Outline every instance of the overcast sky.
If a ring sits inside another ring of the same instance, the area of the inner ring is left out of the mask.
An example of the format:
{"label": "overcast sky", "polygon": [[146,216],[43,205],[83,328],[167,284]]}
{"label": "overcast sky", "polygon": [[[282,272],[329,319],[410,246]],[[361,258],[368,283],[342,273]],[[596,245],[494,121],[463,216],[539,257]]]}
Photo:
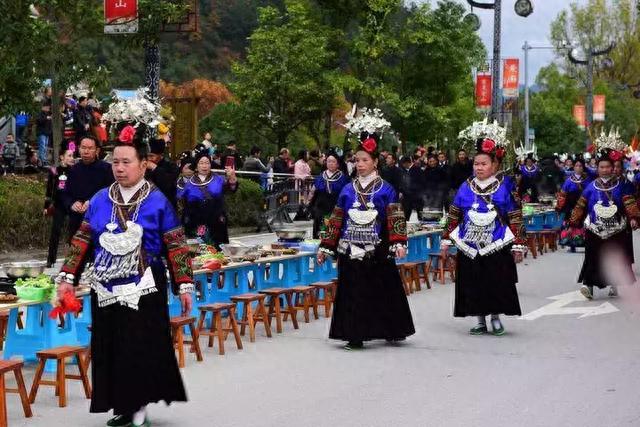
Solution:
{"label": "overcast sky", "polygon": [[[502,57],[516,57],[520,59],[521,69],[521,83],[524,83],[523,65],[524,59],[522,47],[526,39],[533,46],[549,46],[550,23],[562,9],[567,9],[571,3],[586,4],[588,0],[531,0],[534,7],[534,13],[526,18],[519,17],[514,11],[515,0],[502,0]],[[493,46],[493,10],[480,10],[476,9],[475,13],[479,16],[482,22],[482,26],[479,32],[490,58],[492,56]],[[554,56],[552,50],[531,50],[529,57],[529,75],[530,85],[534,82],[539,69],[553,61]],[[455,0],[465,5],[470,9],[466,0]],[[427,1],[434,5],[436,0]],[[487,0],[480,0],[484,2],[490,2]]]}

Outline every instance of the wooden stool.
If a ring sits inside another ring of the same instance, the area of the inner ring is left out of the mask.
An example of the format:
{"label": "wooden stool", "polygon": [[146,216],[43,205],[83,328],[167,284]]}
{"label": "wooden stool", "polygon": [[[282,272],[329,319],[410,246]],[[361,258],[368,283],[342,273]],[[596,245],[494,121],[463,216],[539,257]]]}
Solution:
{"label": "wooden stool", "polygon": [[[29,418],[32,417],[32,412],[24,381],[22,374],[22,369],[23,363],[19,361],[7,360],[0,360],[0,426],[7,426],[7,418],[6,393],[16,393],[20,395],[22,405],[25,417]],[[13,371],[17,384],[17,388],[15,389],[5,387],[5,373],[10,371]]]}
{"label": "wooden stool", "polygon": [[[534,259],[538,258],[538,236],[535,232],[531,231],[527,231],[526,235],[527,237],[527,248],[529,248],[529,252],[530,252]],[[526,252],[525,254],[525,258],[527,256]]]}
{"label": "wooden stool", "polygon": [[416,291],[421,290],[420,279],[420,274],[417,263],[407,262],[398,265],[399,270],[405,290],[405,293],[408,295]]}
{"label": "wooden stool", "polygon": [[[177,350],[178,354],[178,363],[180,368],[184,368],[185,364],[185,358],[184,347],[185,343],[191,344],[191,349],[195,352],[197,361],[199,362],[203,361],[202,354],[198,338],[198,331],[195,327],[195,317],[190,317],[173,317],[170,319],[170,323],[174,346]],[[192,337],[191,341],[187,342],[184,339],[184,327],[186,327],[188,326]]]}
{"label": "wooden stool", "polygon": [[[34,403],[40,385],[47,385],[56,387],[56,394],[59,398],[59,407],[66,407],[66,379],[82,380],[85,395],[87,399],[91,399],[91,388],[87,374],[87,369],[83,355],[86,351],[86,347],[74,346],[62,346],[37,352],[36,355],[39,360],[29,397],[31,404]],[[41,379],[44,371],[46,360],[53,359],[57,361],[56,377],[56,381],[47,381]],[[70,375],[65,373],[65,359],[69,357],[75,357],[80,373],[79,375]]]}
{"label": "wooden stool", "polygon": [[[232,301],[238,304],[243,303],[243,313],[242,320],[238,322],[241,326],[240,334],[244,337],[246,328],[248,325],[251,342],[255,342],[255,324],[261,321],[264,325],[267,337],[271,338],[272,336],[269,317],[266,309],[264,303],[266,296],[261,294],[251,293],[244,294],[231,297],[231,301]],[[253,309],[251,304],[256,302],[257,306],[255,312]]]}
{"label": "wooden stool", "polygon": [[[11,313],[7,310],[5,311],[0,311],[0,347],[3,347],[4,341],[7,333],[9,314]],[[22,319],[22,312],[18,311],[17,326],[21,331],[24,327]]]}
{"label": "wooden stool", "polygon": [[548,230],[544,230],[539,233],[542,244],[543,248],[544,246],[545,251],[550,250],[554,253],[557,249],[557,244],[559,232],[555,230],[550,229]]}
{"label": "wooden stool", "polygon": [[[311,286],[297,286],[292,288],[291,289],[295,297],[293,308],[295,314],[298,311],[304,311],[305,324],[310,322],[309,309],[312,307],[315,319],[319,319],[318,310],[318,305],[315,299],[315,289]],[[284,318],[285,322],[287,320],[289,312],[286,312]]]}
{"label": "wooden stool", "polygon": [[[236,317],[236,304],[232,303],[214,303],[212,304],[204,304],[198,307],[200,311],[200,315],[197,328],[199,332],[200,336],[208,336],[208,347],[213,347],[214,338],[218,337],[219,355],[225,355],[224,344],[229,332],[233,332],[236,343],[238,349],[242,351],[243,347]],[[210,328],[207,330],[205,324],[207,313],[212,313]],[[222,316],[226,311],[227,317],[227,325],[223,326]]]}
{"label": "wooden stool", "polygon": [[433,271],[433,280],[440,280],[441,284],[444,285],[446,280],[445,276],[447,272],[450,273],[451,279],[453,281],[455,281],[455,270],[456,260],[455,255],[449,254],[443,255],[439,253],[431,253],[430,256],[432,262],[435,259],[438,263],[438,268]]}
{"label": "wooden stool", "polygon": [[[315,300],[316,304],[320,305],[324,305],[324,309],[325,317],[328,318],[331,316],[331,312],[333,301],[334,303],[336,289],[337,285],[337,281],[333,281],[329,282],[316,282],[309,285],[314,288],[315,292]],[[320,294],[322,290],[323,296],[321,299]]]}
{"label": "wooden stool", "polygon": [[426,285],[427,289],[431,289],[431,283],[430,285],[429,275],[431,271],[431,262],[429,261],[426,261],[422,262],[418,262],[416,263],[416,267],[418,271],[419,278],[421,278],[425,283],[425,287]]}
{"label": "wooden stool", "polygon": [[[267,296],[268,318],[275,317],[276,321],[276,329],[277,333],[282,333],[283,329],[282,308],[285,308],[285,313],[291,314],[291,318],[294,329],[299,329],[296,312],[293,305],[292,298],[293,290],[288,288],[279,288],[276,287],[272,288],[268,288],[258,292]],[[286,308],[282,306],[281,297],[284,297],[286,302]]]}

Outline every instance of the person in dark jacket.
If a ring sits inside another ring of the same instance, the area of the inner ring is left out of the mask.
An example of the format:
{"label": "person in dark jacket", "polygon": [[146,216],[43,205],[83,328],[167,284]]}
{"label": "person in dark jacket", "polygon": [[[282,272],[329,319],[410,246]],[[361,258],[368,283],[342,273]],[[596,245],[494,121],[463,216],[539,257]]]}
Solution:
{"label": "person in dark jacket", "polygon": [[266,174],[270,171],[272,165],[265,165],[260,158],[261,153],[261,149],[255,145],[251,150],[249,157],[245,161],[243,167],[243,171],[257,173],[248,177],[248,178],[262,186],[266,178]]}
{"label": "person in dark jacket", "polygon": [[400,168],[397,164],[397,155],[394,153],[388,153],[385,158],[385,165],[381,172],[381,177],[393,187],[396,192],[399,196],[403,193],[401,189],[402,172]]}
{"label": "person in dark jacket", "polygon": [[[227,167],[231,167],[238,172],[242,167],[242,162],[241,157],[237,150],[236,142],[232,140],[227,143],[227,146],[221,157],[220,166],[221,169],[226,169]],[[233,160],[229,159],[233,157]]]}
{"label": "person in dark jacket", "polygon": [[74,119],[75,133],[76,141],[80,142],[84,137],[91,134],[90,129],[92,121],[92,109],[88,106],[88,102],[87,97],[81,96],[78,102],[78,106],[74,113]]}
{"label": "person in dark jacket", "polygon": [[177,166],[165,159],[164,154],[166,144],[163,139],[153,139],[149,145],[149,153],[147,156],[147,170],[145,174],[146,179],[154,183],[165,196],[173,207],[176,208],[177,204],[176,196],[177,192],[177,183],[179,172]]}
{"label": "person in dark jacket", "polygon": [[451,188],[451,176],[452,170],[448,160],[446,152],[442,151],[437,154],[438,166],[444,179],[439,182],[438,188],[442,202],[446,211],[448,211],[449,206],[450,202],[449,196],[449,192]]}
{"label": "person in dark jacket", "polygon": [[424,185],[422,186],[424,193],[424,206],[429,209],[435,211],[442,211],[444,204],[445,190],[448,189],[448,178],[444,169],[439,166],[437,157],[432,155],[428,157],[427,166],[424,172]]}
{"label": "person in dark jacket", "polygon": [[48,166],[48,147],[52,137],[52,125],[51,102],[49,99],[42,107],[42,108],[36,119],[36,130],[38,145],[38,155],[39,161],[42,167]]}
{"label": "person in dark jacket", "polygon": [[413,210],[416,210],[419,221],[423,217],[422,213],[424,206],[424,196],[425,176],[423,168],[423,162],[422,157],[418,154],[413,155],[413,163],[408,170],[409,180],[409,189],[408,193],[404,195],[405,216],[408,221]]}
{"label": "person in dark jacket", "polygon": [[273,172],[277,174],[288,174],[292,173],[292,169],[290,165],[290,151],[286,148],[280,149],[279,156],[275,160],[273,166]]}
{"label": "person in dark jacket", "polygon": [[60,152],[59,166],[50,168],[48,177],[44,207],[44,215],[52,217],[52,224],[50,234],[47,262],[47,267],[50,268],[55,264],[61,235],[63,233],[66,220],[69,213],[64,204],[64,195],[67,190],[67,183],[69,171],[74,164],[75,144],[71,141],[66,141],[63,146]]}
{"label": "person in dark jacket", "polygon": [[111,165],[103,161],[98,159],[100,146],[96,139],[90,136],[85,136],[80,142],[79,150],[80,154],[80,162],[71,167],[69,171],[65,193],[62,198],[65,209],[69,212],[69,236],[73,236],[81,225],[85,213],[89,206],[89,201],[98,191],[111,185],[114,181]]}
{"label": "person in dark jacket", "polygon": [[471,161],[469,161],[467,153],[464,149],[460,149],[457,154],[457,158],[456,162],[452,165],[451,170],[451,186],[454,192],[458,190],[460,187],[473,173],[473,166]]}

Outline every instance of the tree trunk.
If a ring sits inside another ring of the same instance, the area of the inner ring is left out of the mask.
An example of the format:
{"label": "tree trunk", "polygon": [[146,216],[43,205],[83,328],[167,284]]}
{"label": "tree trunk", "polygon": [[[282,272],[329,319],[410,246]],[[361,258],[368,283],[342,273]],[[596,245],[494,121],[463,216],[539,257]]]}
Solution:
{"label": "tree trunk", "polygon": [[278,150],[281,150],[282,148],[286,148],[286,146],[287,138],[288,134],[284,132],[279,132],[277,135],[278,146]]}
{"label": "tree trunk", "polygon": [[322,131],[323,141],[321,149],[324,150],[329,150],[331,142],[332,120],[332,110],[327,110],[324,115],[324,125]]}
{"label": "tree trunk", "polygon": [[52,123],[52,141],[51,141],[53,153],[52,165],[58,165],[63,131],[61,112],[61,100],[58,92],[57,81],[55,77],[55,73],[52,73],[51,78],[51,101]]}

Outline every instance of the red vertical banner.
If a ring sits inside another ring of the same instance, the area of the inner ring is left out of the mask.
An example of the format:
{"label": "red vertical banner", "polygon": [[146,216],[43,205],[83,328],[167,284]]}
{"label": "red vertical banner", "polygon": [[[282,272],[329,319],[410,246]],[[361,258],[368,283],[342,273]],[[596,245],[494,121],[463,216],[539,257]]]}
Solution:
{"label": "red vertical banner", "polygon": [[104,15],[105,23],[104,32],[109,34],[118,33],[133,33],[137,32],[138,26],[138,4],[137,0],[104,0]]}
{"label": "red vertical banner", "polygon": [[515,58],[508,58],[504,60],[503,79],[503,94],[505,98],[517,98],[519,91],[519,59]]}
{"label": "red vertical banner", "polygon": [[605,95],[594,95],[593,100],[593,121],[605,121],[606,98]]}
{"label": "red vertical banner", "polygon": [[583,130],[586,129],[586,107],[583,105],[574,105],[573,108],[573,116],[575,121],[579,128]]}
{"label": "red vertical banner", "polygon": [[491,74],[487,73],[481,73],[479,72],[476,77],[476,105],[477,109],[484,110],[488,110],[491,108],[492,100],[492,79]]}

